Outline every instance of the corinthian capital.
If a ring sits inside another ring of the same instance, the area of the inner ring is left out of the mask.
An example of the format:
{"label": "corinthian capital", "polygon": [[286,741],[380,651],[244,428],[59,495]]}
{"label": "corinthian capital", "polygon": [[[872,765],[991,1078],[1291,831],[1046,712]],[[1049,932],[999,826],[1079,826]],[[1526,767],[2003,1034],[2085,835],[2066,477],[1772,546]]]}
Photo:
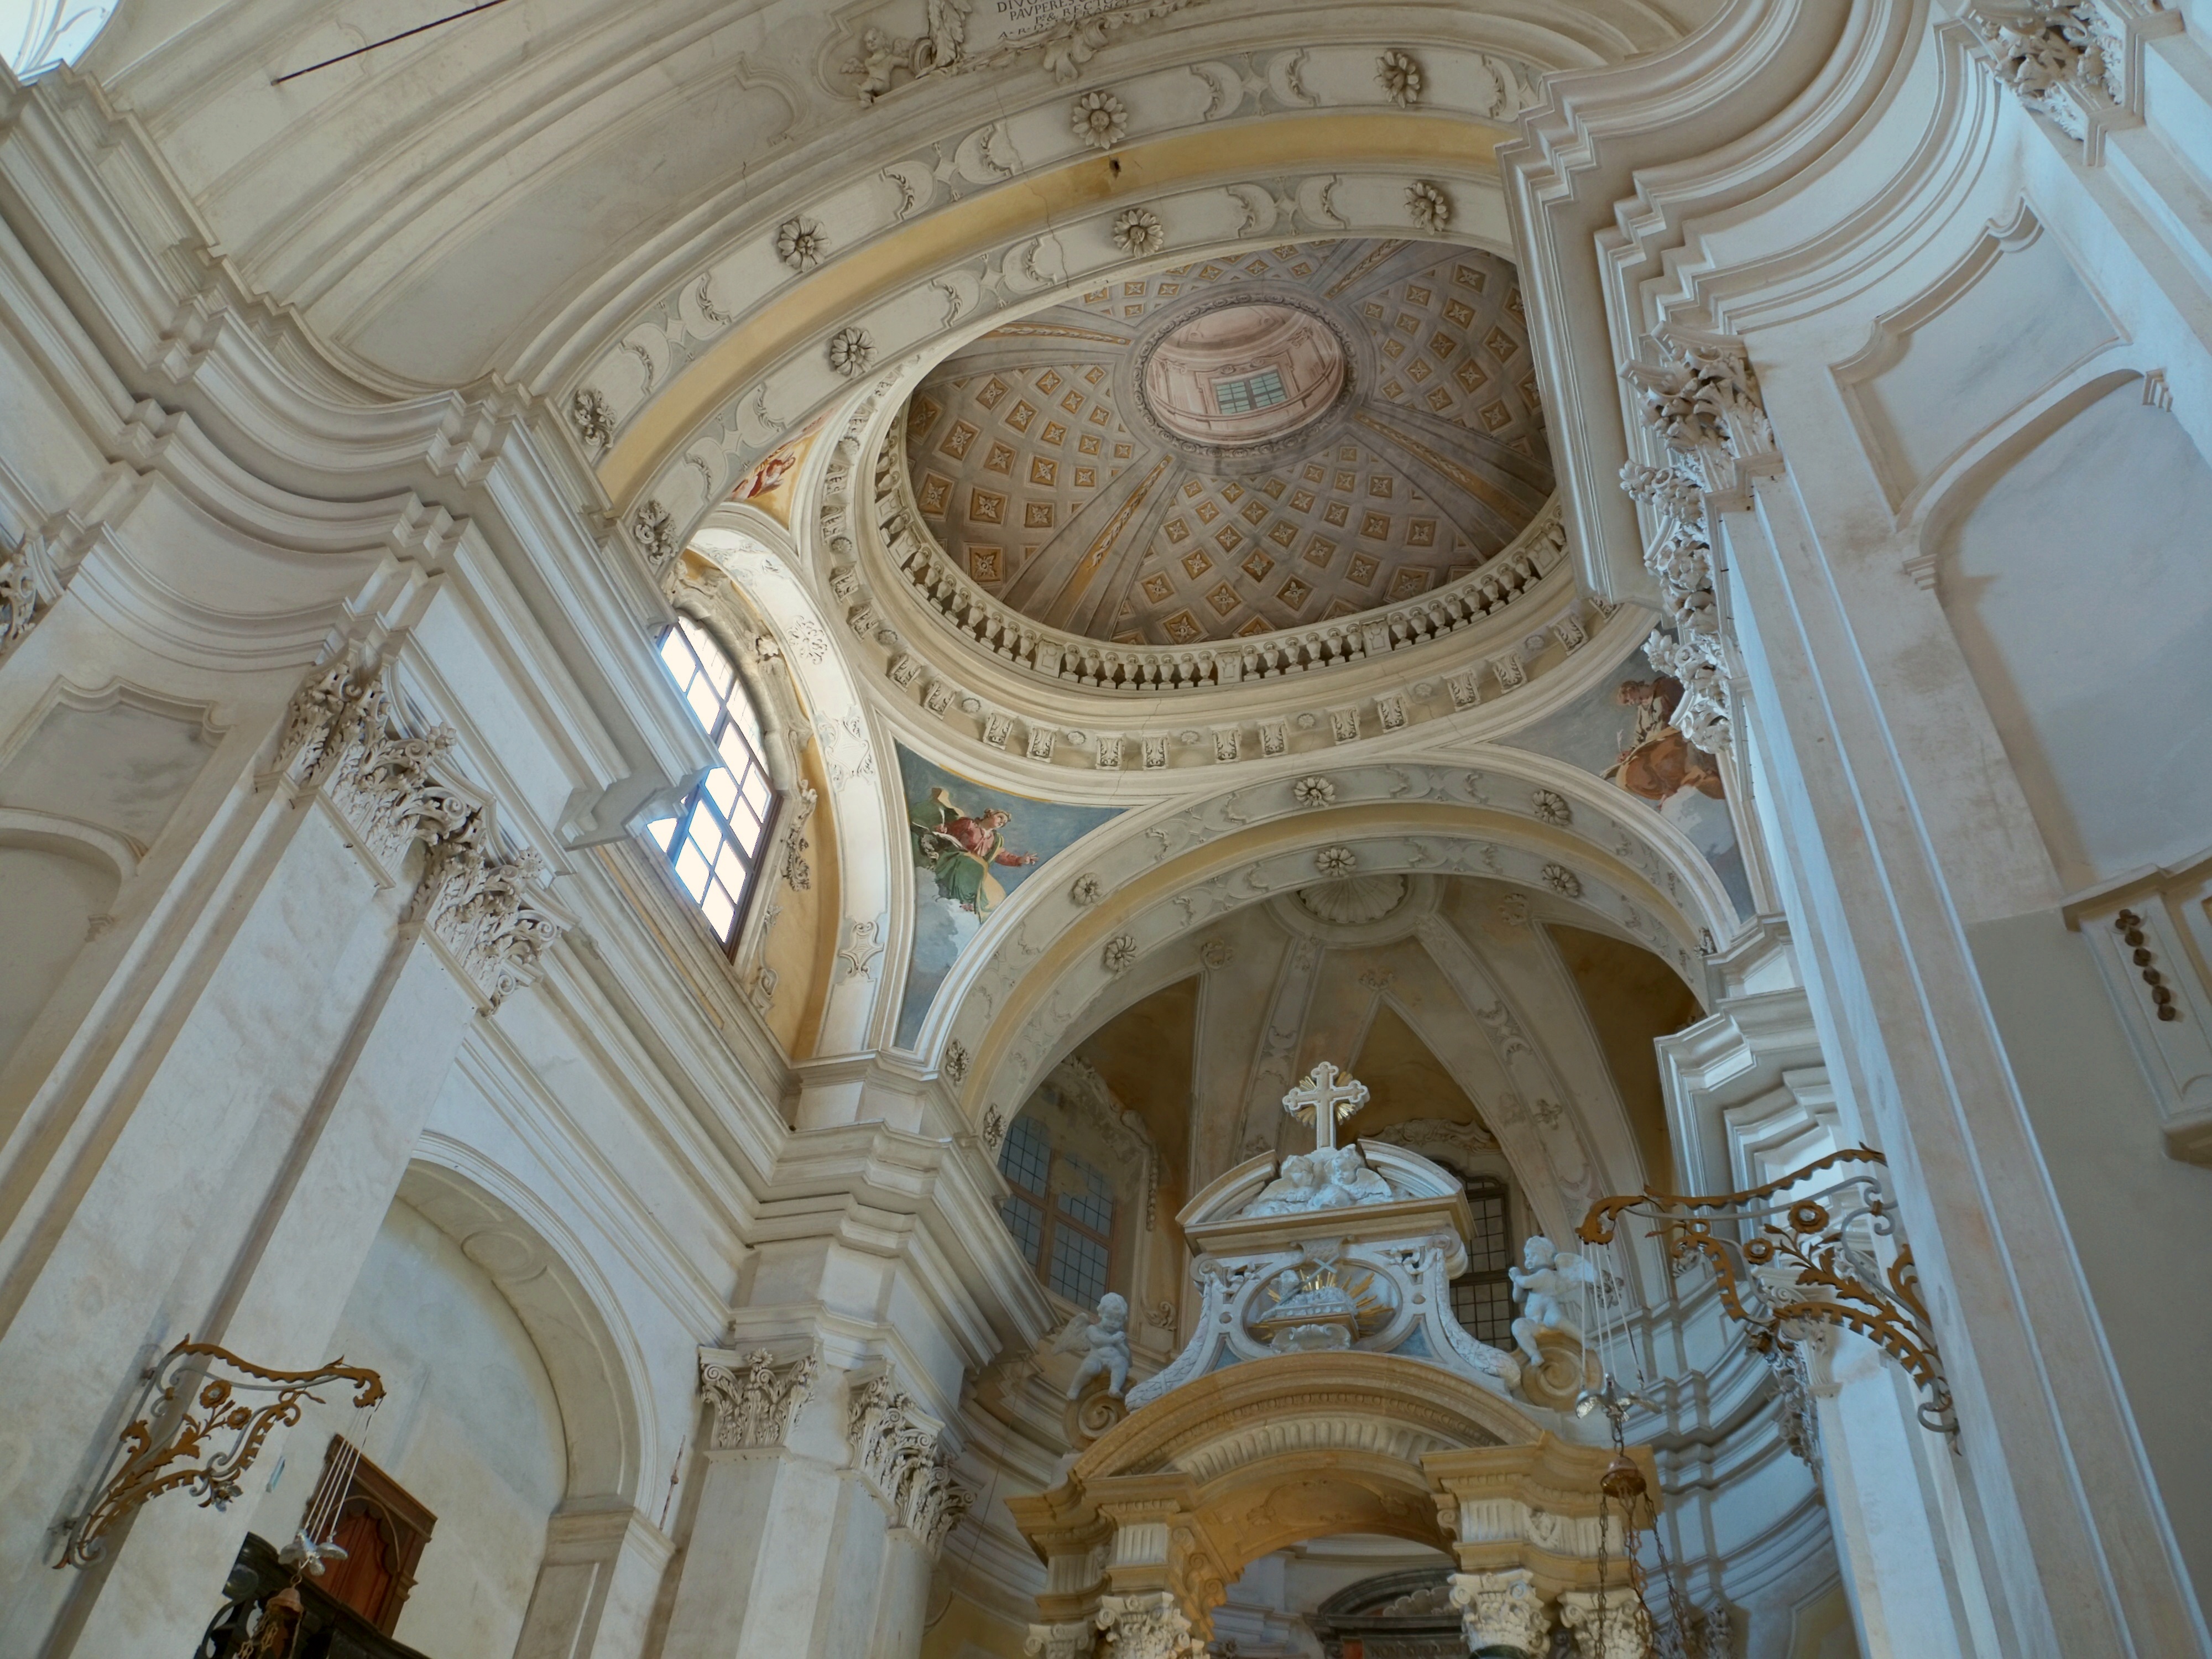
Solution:
{"label": "corinthian capital", "polygon": [[1644,1659],[1651,1635],[1650,1620],[1632,1590],[1624,1583],[1607,1591],[1565,1591],[1559,1599],[1559,1622],[1574,1634],[1580,1659]]}
{"label": "corinthian capital", "polygon": [[1548,1652],[1548,1637],[1553,1621],[1551,1611],[1535,1588],[1530,1571],[1518,1568],[1499,1572],[1453,1574],[1449,1581],[1452,1604],[1461,1608],[1468,1651],[1480,1654],[1504,1648],[1534,1659]]}
{"label": "corinthian capital", "polygon": [[809,1396],[815,1361],[811,1355],[780,1366],[767,1350],[757,1350],[732,1365],[705,1352],[701,1352],[701,1392],[714,1410],[711,1443],[714,1449],[744,1449],[782,1445],[800,1407]]}
{"label": "corinthian capital", "polygon": [[276,773],[298,793],[321,789],[371,858],[394,876],[416,842],[426,848],[422,876],[406,913],[448,949],[489,1006],[538,977],[545,953],[568,926],[543,895],[544,861],[536,852],[503,853],[492,830],[489,803],[453,775],[447,757],[458,737],[442,725],[417,734],[403,726],[387,688],[386,665],[355,647],[312,671],[291,701],[277,742]]}
{"label": "corinthian capital", "polygon": [[1098,1628],[1108,1634],[1108,1652],[1113,1659],[1202,1659],[1206,1648],[1171,1592],[1103,1596],[1096,1619]]}

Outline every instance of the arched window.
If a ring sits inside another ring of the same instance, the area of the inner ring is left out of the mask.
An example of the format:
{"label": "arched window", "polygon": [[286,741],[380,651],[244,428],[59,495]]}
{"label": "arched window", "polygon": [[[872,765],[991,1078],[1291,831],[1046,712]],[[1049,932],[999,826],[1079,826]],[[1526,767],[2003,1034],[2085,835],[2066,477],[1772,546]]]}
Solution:
{"label": "arched window", "polygon": [[1018,1249],[1054,1293],[1080,1305],[1093,1305],[1111,1285],[1115,1201],[1111,1182],[1095,1165],[1065,1148],[1055,1148],[1045,1126],[1025,1114],[1009,1128],[1000,1157],[1000,1167],[1014,1190],[1001,1201],[1002,1216]]}
{"label": "arched window", "polygon": [[675,816],[647,823],[647,832],[665,855],[679,884],[695,902],[716,939],[728,951],[734,948],[772,825],[777,801],[762,755],[761,724],[730,657],[701,623],[683,617],[659,641],[661,659],[721,759],[686,796]]}
{"label": "arched window", "polygon": [[1478,1176],[1467,1178],[1464,1188],[1474,1222],[1469,1242],[1468,1271],[1450,1284],[1454,1316],[1479,1340],[1497,1347],[1511,1348],[1514,1308],[1508,1272],[1515,1259],[1510,1229],[1510,1194],[1505,1182],[1495,1176]]}

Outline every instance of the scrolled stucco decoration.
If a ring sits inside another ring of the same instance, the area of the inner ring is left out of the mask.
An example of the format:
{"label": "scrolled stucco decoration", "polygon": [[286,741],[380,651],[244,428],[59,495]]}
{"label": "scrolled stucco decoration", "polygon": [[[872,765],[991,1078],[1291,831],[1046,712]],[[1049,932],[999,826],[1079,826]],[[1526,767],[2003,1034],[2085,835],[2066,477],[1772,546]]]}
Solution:
{"label": "scrolled stucco decoration", "polygon": [[940,1443],[941,1432],[921,1419],[911,1398],[897,1389],[888,1376],[878,1377],[856,1391],[848,1414],[847,1436],[854,1454],[854,1463],[900,1523],[919,1535],[933,1555],[951,1528],[974,1502],[975,1493],[952,1476],[950,1451]]}
{"label": "scrolled stucco decoration", "polygon": [[1339,926],[1360,926],[1380,921],[1395,913],[1404,903],[1410,890],[1407,878],[1400,874],[1374,874],[1366,876],[1356,875],[1296,890],[1298,904],[1318,921]]}
{"label": "scrolled stucco decoration", "polygon": [[1662,341],[1657,364],[1632,363],[1626,371],[1647,431],[1668,459],[1660,465],[1628,465],[1622,472],[1623,489],[1652,512],[1657,531],[1646,547],[1646,563],[1661,581],[1662,603],[1674,636],[1656,629],[1645,648],[1655,666],[1679,679],[1685,690],[1670,722],[1697,746],[1717,753],[1729,744],[1725,644],[1719,623],[1704,499],[1707,494],[1737,488],[1743,463],[1774,459],[1774,438],[1747,353],[1733,343]]}
{"label": "scrolled stucco decoration", "polygon": [[510,855],[498,847],[486,801],[450,774],[444,759],[458,738],[441,725],[417,736],[403,728],[386,689],[383,661],[368,662],[356,647],[316,668],[294,696],[278,743],[275,772],[297,795],[319,788],[358,836],[360,845],[386,870],[396,872],[416,842],[426,848],[422,876],[403,913],[403,922],[437,939],[489,1007],[495,1010],[507,995],[540,976],[545,955],[569,926],[543,897],[544,859],[532,849]]}
{"label": "scrolled stucco decoration", "polygon": [[1045,30],[1005,40],[993,49],[975,51],[968,37],[975,0],[927,0],[925,33],[915,37],[896,36],[877,27],[863,30],[854,55],[842,62],[842,72],[859,79],[853,91],[862,103],[871,103],[892,90],[931,76],[1006,68],[1034,53],[1057,83],[1071,83],[1114,35],[1173,15],[1200,0],[1141,0],[1060,23]]}
{"label": "scrolled stucco decoration", "polygon": [[947,1080],[957,1086],[964,1080],[969,1067],[970,1060],[967,1046],[957,1039],[952,1039],[945,1047],[940,1069]]}
{"label": "scrolled stucco decoration", "polygon": [[830,336],[827,347],[828,362],[834,371],[848,380],[866,372],[873,358],[874,346],[872,335],[866,328],[848,325]]}
{"label": "scrolled stucco decoration", "polygon": [[1417,180],[1407,188],[1406,198],[1408,213],[1413,223],[1429,234],[1440,235],[1449,228],[1452,215],[1451,204],[1441,187],[1431,181]]}
{"label": "scrolled stucco decoration", "polygon": [[1091,148],[1103,151],[1109,149],[1127,134],[1127,110],[1121,99],[1110,91],[1097,89],[1078,95],[1071,106],[1071,125],[1075,136]]}
{"label": "scrolled stucco decoration", "polygon": [[714,1410],[710,1445],[718,1449],[767,1448],[783,1444],[799,1410],[809,1396],[815,1361],[811,1354],[780,1366],[768,1350],[757,1350],[740,1358],[702,1351],[700,1356],[700,1392]]}
{"label": "scrolled stucco decoration", "polygon": [[612,441],[615,423],[613,410],[603,393],[592,387],[585,387],[573,393],[568,408],[569,422],[586,447],[595,453],[604,450]]}
{"label": "scrolled stucco decoration", "polygon": [[1996,77],[2013,91],[2026,109],[2047,118],[2077,142],[2089,138],[2087,112],[2119,100],[2122,53],[2099,9],[2088,0],[2072,0],[2072,3],[2014,8],[1977,3],[1967,7],[1967,19],[1985,46]]}
{"label": "scrolled stucco decoration", "polygon": [[1586,1659],[1645,1659],[1652,1637],[1649,1617],[1638,1600],[1616,1589],[1610,1595],[1596,1590],[1567,1590],[1561,1593],[1558,1603],[1559,1621],[1577,1638],[1577,1651]]}
{"label": "scrolled stucco decoration", "polygon": [[678,550],[672,515],[663,503],[656,499],[645,501],[632,514],[629,526],[633,539],[652,570],[657,574],[671,564]]}
{"label": "scrolled stucco decoration", "polygon": [[1165,230],[1158,216],[1146,207],[1129,207],[1115,216],[1110,234],[1116,247],[1130,258],[1144,258],[1161,252],[1166,245]]}
{"label": "scrolled stucco decoration", "polygon": [[29,536],[13,549],[0,553],[0,659],[3,658],[27,637],[37,622],[59,597],[65,583],[49,543],[41,536]]}
{"label": "scrolled stucco decoration", "polygon": [[819,222],[802,215],[795,215],[778,226],[775,240],[777,256],[782,264],[802,274],[815,269],[826,255],[830,244],[828,236]]}
{"label": "scrolled stucco decoration", "polygon": [[[1469,1652],[1480,1653],[1502,1647],[1532,1655],[1547,1653],[1553,1618],[1549,1607],[1526,1567],[1495,1572],[1453,1574],[1449,1579],[1451,1604],[1461,1609]],[[1625,1592],[1615,1599],[1625,1601],[1631,1599]]]}
{"label": "scrolled stucco decoration", "polygon": [[1377,65],[1377,80],[1392,103],[1401,108],[1409,108],[1419,103],[1423,87],[1423,76],[1418,63],[1410,52],[1399,49],[1390,49],[1381,54]]}
{"label": "scrolled stucco decoration", "polygon": [[1098,1629],[1107,1634],[1110,1659],[1201,1659],[1208,1649],[1172,1593],[1164,1591],[1138,1595],[1110,1595],[1102,1597],[1095,1620]]}

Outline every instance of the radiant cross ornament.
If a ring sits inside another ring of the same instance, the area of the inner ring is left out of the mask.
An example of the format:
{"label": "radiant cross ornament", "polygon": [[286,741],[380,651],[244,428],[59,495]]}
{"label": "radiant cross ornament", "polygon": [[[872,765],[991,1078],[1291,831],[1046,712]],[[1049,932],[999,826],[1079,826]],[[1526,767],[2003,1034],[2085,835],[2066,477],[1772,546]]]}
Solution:
{"label": "radiant cross ornament", "polygon": [[1366,1086],[1347,1074],[1340,1074],[1332,1061],[1319,1061],[1305,1079],[1283,1097],[1283,1108],[1290,1115],[1303,1121],[1310,1114],[1315,1126],[1316,1152],[1335,1149],[1337,1125],[1348,1120],[1366,1104],[1370,1096]]}

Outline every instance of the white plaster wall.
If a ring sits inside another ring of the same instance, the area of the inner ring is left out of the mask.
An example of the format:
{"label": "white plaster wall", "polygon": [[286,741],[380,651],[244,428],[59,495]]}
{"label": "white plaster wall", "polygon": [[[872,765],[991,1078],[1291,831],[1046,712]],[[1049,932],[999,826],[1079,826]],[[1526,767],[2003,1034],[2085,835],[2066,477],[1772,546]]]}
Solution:
{"label": "white plaster wall", "polygon": [[2045,438],[1996,480],[1959,526],[1938,582],[1944,605],[2068,889],[2194,854],[2212,834],[2212,471],[2173,415],[2145,404],[2138,380],[2113,390]]}
{"label": "white plaster wall", "polygon": [[[365,1453],[436,1515],[436,1527],[419,1563],[417,1581],[394,1632],[398,1639],[440,1659],[494,1658],[514,1651],[544,1547],[546,1522],[566,1488],[567,1461],[560,1410],[544,1364],[518,1317],[486,1273],[429,1220],[402,1201],[391,1208],[342,1312],[332,1350],[380,1372],[390,1392],[366,1433]],[[330,1432],[355,1433],[350,1410],[327,1410],[307,1418],[291,1440],[287,1470],[255,1519],[254,1529],[276,1542],[290,1536],[308,1496]]]}
{"label": "white plaster wall", "polygon": [[112,869],[103,870],[91,860],[37,846],[0,845],[0,914],[8,916],[8,949],[0,957],[0,1065],[3,1065],[87,939],[91,917],[106,914],[119,884]]}

